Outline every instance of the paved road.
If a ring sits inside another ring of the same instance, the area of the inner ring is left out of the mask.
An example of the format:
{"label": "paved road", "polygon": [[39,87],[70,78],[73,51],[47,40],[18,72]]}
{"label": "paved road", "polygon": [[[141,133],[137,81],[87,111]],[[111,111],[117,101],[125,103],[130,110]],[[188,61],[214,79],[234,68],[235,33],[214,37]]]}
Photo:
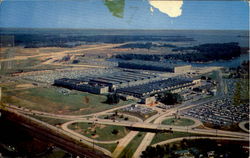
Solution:
{"label": "paved road", "polygon": [[117,158],[121,153],[134,138],[139,132],[137,131],[130,131],[132,132],[128,132],[130,133],[124,137],[124,138],[119,141],[119,143],[116,148],[112,154],[112,156],[113,158]]}
{"label": "paved road", "polygon": [[[106,155],[111,156],[111,154],[108,150],[98,146],[93,146],[93,143],[83,140],[79,136],[75,135],[72,135],[72,134],[65,131],[49,124],[42,121],[37,120],[32,117],[25,115],[14,110],[9,108],[6,108],[5,110],[20,117],[17,118],[21,118],[22,117],[28,120],[29,124],[25,124],[22,122],[20,122],[20,124],[24,124],[23,126],[29,129],[34,129],[32,130],[36,131],[38,127],[39,130],[41,127],[45,129],[43,130],[47,130],[47,136],[54,136],[50,138],[54,138],[58,140],[59,142],[63,140],[64,139],[59,137],[63,137],[65,134],[68,138],[72,138],[71,139],[69,143],[73,143],[75,146],[75,142],[77,142],[86,146],[86,145],[90,148],[94,148],[94,149],[102,152]],[[61,144],[61,146],[66,146],[66,148],[68,147],[67,144]],[[56,133],[56,136],[55,134],[53,135],[50,133]],[[84,151],[84,149],[80,149],[83,151]],[[45,132],[43,131],[38,131],[41,132]],[[48,133],[48,130],[49,131],[51,132]],[[15,120],[15,121],[19,122],[16,120]],[[36,126],[33,125],[35,124]]]}
{"label": "paved road", "polygon": [[65,123],[61,125],[61,128],[69,133],[70,133],[77,136],[78,137],[82,139],[80,140],[85,140],[89,142],[103,144],[109,144],[116,143],[118,143],[116,142],[120,140],[106,141],[101,141],[93,139],[90,138],[76,132],[68,128],[69,125],[75,122],[76,121],[71,121],[66,123]]}
{"label": "paved road", "polygon": [[68,115],[56,114],[44,112],[39,111],[35,110],[31,110],[26,108],[20,108],[16,106],[9,104],[4,104],[10,108],[22,113],[31,115],[36,114],[36,116],[38,116],[57,119],[69,120],[73,120],[80,119],[86,117],[95,117],[109,113],[119,109],[127,107],[132,105],[132,103],[130,104],[125,105],[110,109],[104,111],[91,114],[81,115]]}
{"label": "paved road", "polygon": [[133,158],[139,158],[142,152],[142,151],[146,150],[147,146],[149,146],[155,135],[155,133],[148,132],[143,139],[141,143],[136,150],[132,157]]}
{"label": "paved road", "polygon": [[[158,112],[158,114],[152,116],[143,122],[119,121],[113,122],[112,120],[102,119],[97,118],[98,116],[106,114],[118,109],[126,107],[132,105],[130,104],[126,105],[112,109],[111,109],[93,114],[85,115],[80,115],[76,116],[72,115],[61,115],[46,113],[43,112],[19,108],[12,106],[8,107],[10,108],[23,113],[27,114],[31,114],[35,113],[36,115],[51,118],[70,120],[72,120],[62,127],[68,132],[72,134],[78,138],[86,141],[87,142],[93,142],[93,140],[86,139],[86,137],[78,135],[77,133],[71,130],[67,129],[68,125],[75,122],[91,122],[95,121],[97,123],[102,124],[132,127],[151,129],[167,130],[171,129],[173,131],[187,132],[192,133],[209,135],[214,136],[234,137],[238,139],[241,138],[248,138],[248,134],[239,132],[234,132],[218,130],[208,129],[195,129],[194,127],[200,125],[200,121],[195,120],[195,125],[187,127],[179,126],[175,126],[161,125],[160,123],[168,116],[170,116],[178,110],[180,111],[189,108],[211,101],[209,100],[198,104],[182,105],[181,106],[166,110],[164,113],[160,108],[155,108]],[[123,139],[119,139],[119,143],[112,156],[117,157],[125,148],[129,143],[139,132],[131,132]],[[135,152],[134,157],[138,157],[141,153],[151,142],[154,136],[154,133],[147,133],[143,140]],[[83,118],[88,116],[93,118]],[[109,141],[104,143],[111,143]],[[95,143],[100,143],[99,141]],[[154,123],[149,123],[152,122]]]}
{"label": "paved road", "polygon": [[152,145],[153,147],[154,145],[154,147],[158,145],[162,145],[172,143],[178,141],[182,141],[184,139],[211,139],[218,140],[216,139],[223,140],[227,140],[242,141],[250,141],[246,138],[239,138],[223,137],[210,137],[196,136],[193,136],[189,137],[182,137],[171,139],[157,143]]}
{"label": "paved road", "polygon": [[[221,136],[234,137],[247,138],[248,140],[248,135],[243,133],[235,132],[224,131],[220,130],[202,129],[196,129],[194,128],[198,126],[203,124],[198,120],[190,117],[188,118],[191,119],[195,121],[195,123],[194,125],[183,127],[185,126],[171,126],[161,125],[161,123],[166,117],[171,115],[177,112],[177,110],[180,111],[197,106],[198,106],[207,102],[209,102],[212,100],[218,99],[217,97],[210,100],[205,101],[197,104],[183,105],[182,105],[178,107],[167,110],[167,112],[162,114],[160,114],[160,116],[156,118],[153,125],[151,125],[151,127],[159,129],[170,129],[173,131],[186,132],[199,134],[210,135]],[[151,143],[155,135],[155,133],[147,133],[146,135],[139,146],[135,152],[133,156],[133,158],[137,158],[141,156],[142,151],[146,150],[147,146],[149,146]],[[160,124],[156,127],[155,126],[156,124]],[[149,125],[145,127],[145,128],[149,127]]]}
{"label": "paved road", "polygon": [[245,127],[245,124],[249,123],[249,121],[244,121],[239,123],[239,127],[246,132],[250,132],[250,130]]}
{"label": "paved road", "polygon": [[[124,138],[120,143],[119,141],[119,143],[112,155],[112,157],[116,158],[117,157],[121,154],[121,153],[133,139],[139,132],[137,131],[132,131],[125,137]],[[143,124],[148,123],[152,121],[161,115],[161,113],[160,115],[161,110],[157,109],[158,110],[154,109],[155,110],[160,113],[155,115],[154,115],[147,119],[143,122],[139,122]],[[133,126],[132,122],[130,125]]]}

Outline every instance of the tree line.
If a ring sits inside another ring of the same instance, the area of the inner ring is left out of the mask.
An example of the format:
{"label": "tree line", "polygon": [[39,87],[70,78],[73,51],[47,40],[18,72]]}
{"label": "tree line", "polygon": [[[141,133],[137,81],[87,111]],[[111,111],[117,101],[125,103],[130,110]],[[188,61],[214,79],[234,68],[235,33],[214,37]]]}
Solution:
{"label": "tree line", "polygon": [[207,44],[203,44],[198,46],[188,47],[181,47],[175,48],[172,50],[179,53],[163,55],[165,54],[119,54],[114,57],[127,60],[137,59],[137,60],[158,61],[166,60],[164,61],[180,60],[188,62],[206,62],[216,60],[229,60],[235,57],[236,57],[240,56],[241,52],[241,47],[237,44],[239,43],[232,42],[230,43],[221,43]]}

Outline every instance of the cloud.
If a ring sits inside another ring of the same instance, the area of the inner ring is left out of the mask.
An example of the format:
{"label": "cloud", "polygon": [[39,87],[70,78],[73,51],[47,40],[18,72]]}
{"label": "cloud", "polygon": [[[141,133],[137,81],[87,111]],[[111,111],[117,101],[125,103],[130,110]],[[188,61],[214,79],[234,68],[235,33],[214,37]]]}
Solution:
{"label": "cloud", "polygon": [[[181,0],[175,0],[177,1],[173,0],[166,1],[164,0],[165,1],[159,0],[149,0],[150,5],[155,8],[156,8],[161,12],[168,15],[168,16],[172,17],[176,17],[181,16],[182,12],[182,11],[181,7],[182,9],[183,1]],[[151,11],[152,13],[152,8]]]}

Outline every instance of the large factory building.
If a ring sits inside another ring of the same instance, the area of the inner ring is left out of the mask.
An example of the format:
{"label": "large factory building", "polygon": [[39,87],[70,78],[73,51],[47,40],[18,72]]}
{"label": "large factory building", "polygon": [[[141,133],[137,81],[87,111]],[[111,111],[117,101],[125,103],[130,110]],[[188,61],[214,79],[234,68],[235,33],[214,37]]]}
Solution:
{"label": "large factory building", "polygon": [[104,85],[90,84],[88,84],[88,83],[81,80],[65,78],[60,78],[62,79],[58,79],[54,81],[54,83],[55,85],[64,87],[77,90],[82,91],[88,92],[96,94],[101,94],[110,92],[109,91],[109,87]]}
{"label": "large factory building", "polygon": [[195,85],[196,84],[193,80],[189,79],[173,78],[169,78],[165,80],[156,81],[152,82],[142,85],[140,85],[129,87],[118,89],[117,92],[120,93],[127,95],[133,96],[139,98],[144,98],[151,95],[156,94],[160,92],[167,91],[174,91],[176,92],[186,88],[189,88]]}
{"label": "large factory building", "polygon": [[144,60],[144,62],[137,60],[132,60],[128,61],[124,61],[118,62],[118,67],[124,68],[135,69],[151,70],[156,71],[162,71],[167,72],[178,73],[189,72],[191,69],[191,65],[178,64],[168,63],[162,63],[149,61],[145,62]]}
{"label": "large factory building", "polygon": [[68,87],[69,88],[83,91],[98,94],[112,92],[116,91],[118,89],[135,86],[141,85],[160,80],[162,79],[159,76],[150,74],[146,74],[135,71],[129,71],[123,70],[125,71],[116,72],[111,74],[107,74],[102,76],[94,77],[89,77],[74,79],[70,79],[66,78],[58,79],[54,81],[54,84],[58,86]]}

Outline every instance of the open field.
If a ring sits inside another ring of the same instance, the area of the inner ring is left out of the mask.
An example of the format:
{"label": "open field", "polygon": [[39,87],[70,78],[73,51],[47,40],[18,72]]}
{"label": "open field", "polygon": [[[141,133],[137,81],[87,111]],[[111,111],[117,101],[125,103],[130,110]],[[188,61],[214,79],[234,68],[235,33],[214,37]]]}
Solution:
{"label": "open field", "polygon": [[137,122],[139,120],[140,122],[140,119],[136,119],[136,117],[133,117],[128,115],[120,114],[115,115],[115,113],[109,113],[111,114],[103,115],[102,115],[97,118],[106,119],[120,121],[126,121]]}
{"label": "open field", "polygon": [[3,75],[17,72],[22,71],[29,71],[33,69],[33,67],[40,63],[39,59],[35,58],[29,58],[31,59],[24,60],[8,61],[0,61],[1,68],[0,75]]}
{"label": "open field", "polygon": [[59,149],[55,148],[57,149],[53,149],[53,151],[46,153],[40,156],[35,157],[38,158],[56,158],[54,157],[58,158],[61,158],[68,157],[71,155],[66,152],[66,151]]}
{"label": "open field", "polygon": [[60,125],[67,122],[68,120],[59,119],[49,118],[38,116],[34,115],[30,116],[32,117],[39,120],[47,123],[55,126],[58,125]]}
{"label": "open field", "polygon": [[170,139],[181,137],[193,136],[197,136],[200,134],[196,134],[184,132],[174,132],[172,133],[157,133],[153,139],[151,143],[151,145],[164,141]]}
{"label": "open field", "polygon": [[[68,54],[82,53],[83,54],[90,51],[95,50],[99,50],[111,48],[117,46],[122,45],[124,44],[100,44],[96,45],[91,45],[79,46],[72,49],[73,48],[59,48],[55,47],[47,48],[28,48],[16,47],[9,49],[3,49],[5,50],[1,53],[3,54],[7,54],[11,51],[12,52],[11,56],[9,56],[1,55],[5,57],[2,59],[0,59],[0,61],[5,61],[22,60],[26,60],[31,58],[40,57],[42,58],[40,59],[45,59],[49,57],[60,56],[64,57],[63,56],[63,55]],[[100,51],[98,51],[98,54],[100,54]]]}
{"label": "open field", "polygon": [[73,90],[66,94],[61,92],[60,88],[51,87],[49,88],[34,88],[22,90],[11,91],[4,93],[3,97],[3,101],[14,105],[28,108],[34,110],[59,114],[77,114],[75,115],[84,114],[88,114],[102,111],[130,103],[132,101],[120,101],[120,103],[115,105],[111,105],[104,103],[106,100],[106,96],[102,95],[97,95],[84,92],[76,91]]}
{"label": "open field", "polygon": [[150,117],[158,113],[156,112],[158,111],[154,111],[149,114],[144,114],[136,112],[125,111],[119,110],[117,111],[120,113],[122,113],[134,116],[139,118],[143,120],[145,120]]}
{"label": "open field", "polygon": [[185,118],[176,119],[174,118],[169,118],[167,119],[162,122],[162,124],[167,125],[182,126],[190,126],[196,123],[193,121],[193,120]]}
{"label": "open field", "polygon": [[[120,126],[116,126],[104,125],[88,123],[74,123],[69,126],[69,128],[81,134],[90,138],[95,139],[101,141],[107,141],[118,140],[122,138],[128,134],[129,130],[128,130],[124,127]],[[119,132],[115,133],[114,134],[114,130],[116,130]]]}
{"label": "open field", "polygon": [[119,158],[131,158],[138,147],[143,139],[146,133],[145,132],[141,132],[137,134],[134,138],[121,153],[119,156]]}
{"label": "open field", "polygon": [[109,144],[105,144],[101,143],[99,144],[95,144],[97,145],[108,150],[112,153],[115,149],[117,147],[117,143]]}

